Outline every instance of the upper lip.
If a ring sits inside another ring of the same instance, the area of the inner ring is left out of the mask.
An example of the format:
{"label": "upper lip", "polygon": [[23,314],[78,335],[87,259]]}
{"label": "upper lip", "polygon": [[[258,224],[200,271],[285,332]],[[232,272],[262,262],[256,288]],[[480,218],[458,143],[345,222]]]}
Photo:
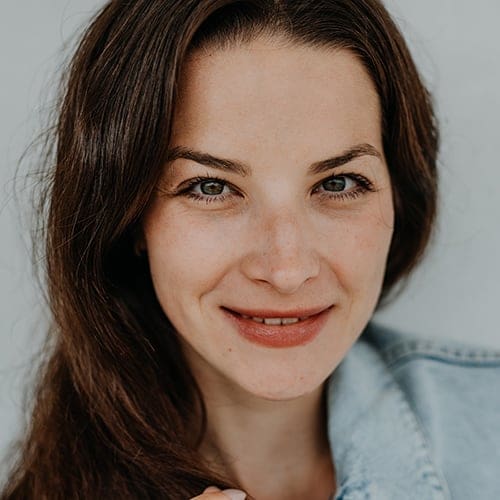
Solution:
{"label": "upper lip", "polygon": [[327,306],[323,306],[306,309],[293,309],[284,311],[268,309],[246,309],[223,307],[223,309],[243,315],[251,317],[264,318],[302,318],[312,316],[320,313],[332,307],[332,305]]}

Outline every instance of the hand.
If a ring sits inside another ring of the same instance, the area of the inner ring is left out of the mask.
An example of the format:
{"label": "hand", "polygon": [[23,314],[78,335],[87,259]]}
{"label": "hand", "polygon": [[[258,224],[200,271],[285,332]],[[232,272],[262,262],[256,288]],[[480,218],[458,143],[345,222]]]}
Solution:
{"label": "hand", "polygon": [[243,491],[234,489],[228,489],[221,491],[218,487],[212,486],[205,489],[202,494],[192,498],[191,500],[246,500],[246,495]]}

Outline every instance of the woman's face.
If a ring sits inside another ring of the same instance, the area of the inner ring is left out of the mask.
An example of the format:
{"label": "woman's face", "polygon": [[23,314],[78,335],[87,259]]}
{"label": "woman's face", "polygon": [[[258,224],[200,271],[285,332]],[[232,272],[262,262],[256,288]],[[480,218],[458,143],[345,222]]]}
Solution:
{"label": "woman's face", "polygon": [[393,207],[390,180],[382,147],[381,114],[377,93],[366,71],[351,52],[286,45],[274,39],[261,40],[222,51],[209,51],[192,54],[183,69],[173,127],[172,154],[179,157],[165,165],[164,175],[144,219],[144,237],[154,285],[161,306],[180,335],[187,358],[202,388],[246,392],[266,399],[290,399],[316,390],[343,358],[372,315],[380,293],[393,227]]}

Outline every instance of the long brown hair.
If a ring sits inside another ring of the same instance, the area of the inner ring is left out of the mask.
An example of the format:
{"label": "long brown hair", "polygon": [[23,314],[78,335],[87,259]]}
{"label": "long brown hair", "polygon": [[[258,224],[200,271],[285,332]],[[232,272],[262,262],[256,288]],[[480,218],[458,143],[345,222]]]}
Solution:
{"label": "long brown hair", "polygon": [[41,370],[29,428],[15,456],[2,499],[135,498],[159,498],[186,499],[200,493],[206,486],[237,487],[232,480],[213,472],[197,451],[206,423],[202,397],[186,364],[174,330],[157,301],[151,283],[147,260],[134,254],[134,243],[141,217],[157,183],[169,143],[179,72],[187,53],[203,47],[222,48],[254,39],[259,34],[279,35],[297,44],[347,48],[359,57],[374,81],[381,101],[383,120],[383,143],[393,185],[396,218],[381,299],[415,266],[427,245],[435,218],[437,190],[436,158],[437,134],[431,102],[399,31],[379,0],[114,0],[100,11],[84,34],[68,69],[53,139],[55,158],[46,178],[45,233],[45,269],[49,304],[53,319],[47,360]]}

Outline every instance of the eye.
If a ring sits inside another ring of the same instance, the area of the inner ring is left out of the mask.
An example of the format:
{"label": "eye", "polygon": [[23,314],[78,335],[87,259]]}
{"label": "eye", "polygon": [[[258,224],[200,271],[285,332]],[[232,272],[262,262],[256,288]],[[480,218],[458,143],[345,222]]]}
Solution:
{"label": "eye", "polygon": [[[237,189],[233,187],[226,181],[220,178],[219,177],[198,177],[191,179],[182,185],[174,194],[187,197],[199,202],[211,203],[216,202],[223,202],[235,196],[242,196]],[[328,199],[342,200],[347,199],[354,199],[369,191],[374,191],[373,186],[371,182],[363,176],[356,174],[343,174],[329,177],[321,182],[313,189],[313,193]]]}
{"label": "eye", "polygon": [[197,187],[199,188],[193,191],[198,191],[202,194],[211,196],[218,195],[222,194],[226,186],[225,186],[223,182],[215,180],[207,180],[199,183]]}
{"label": "eye", "polygon": [[353,174],[347,174],[332,176],[322,181],[313,191],[321,196],[325,196],[329,199],[337,199],[341,200],[349,198],[350,199],[354,199],[369,191],[374,191],[373,184],[368,179],[361,175],[351,173]]}
{"label": "eye", "polygon": [[197,201],[203,201],[207,203],[216,202],[221,202],[230,197],[235,196],[238,194],[236,190],[230,186],[227,182],[222,179],[211,177],[197,177],[188,181],[187,185],[181,187],[176,194],[188,197]]}
{"label": "eye", "polygon": [[321,187],[322,187],[327,191],[337,192],[341,192],[345,190],[356,186],[356,182],[353,180],[344,176],[339,176],[337,177],[329,178],[321,183]]}

